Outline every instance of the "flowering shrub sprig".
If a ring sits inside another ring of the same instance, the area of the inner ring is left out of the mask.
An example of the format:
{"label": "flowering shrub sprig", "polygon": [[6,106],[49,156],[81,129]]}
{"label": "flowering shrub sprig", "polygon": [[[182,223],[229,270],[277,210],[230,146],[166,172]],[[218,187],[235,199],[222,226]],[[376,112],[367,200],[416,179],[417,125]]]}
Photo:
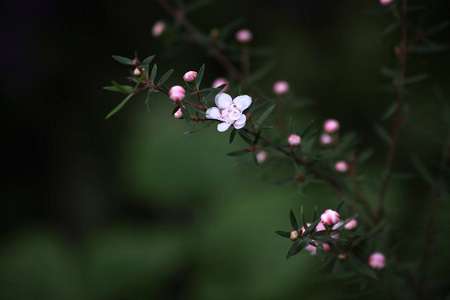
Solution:
{"label": "flowering shrub sprig", "polygon": [[[396,156],[400,132],[406,121],[406,87],[428,78],[422,75],[407,76],[406,70],[409,54],[424,48],[430,40],[410,39],[411,35],[418,34],[409,23],[407,0],[391,1],[379,0],[379,10],[392,12],[394,19],[394,28],[398,28],[399,44],[393,49],[398,66],[394,69],[383,67],[382,74],[392,82],[392,89],[396,95],[395,101],[387,110],[382,119],[391,122],[389,131],[377,123],[376,131],[388,145],[384,172],[380,175],[375,197],[367,195],[361,187],[364,183],[359,172],[373,152],[357,143],[355,135],[345,133],[345,124],[331,117],[321,122],[311,121],[307,126],[288,131],[279,112],[282,105],[289,105],[279,100],[288,97],[295,99],[290,84],[284,80],[276,80],[271,87],[275,99],[268,98],[255,88],[257,82],[268,74],[266,65],[254,71],[250,67],[251,56],[249,50],[256,44],[254,34],[248,29],[237,29],[232,39],[222,31],[214,30],[209,34],[204,33],[191,23],[182,7],[177,6],[166,0],[158,0],[163,9],[174,19],[178,29],[190,37],[189,41],[206,49],[226,73],[226,77],[219,77],[210,84],[205,84],[204,76],[206,71],[204,64],[197,70],[186,70],[171,86],[173,70],[169,70],[160,76],[153,55],[142,60],[136,56],[132,58],[113,56],[115,60],[129,68],[128,84],[120,84],[114,81],[104,89],[127,95],[105,118],[110,118],[126,105],[129,100],[140,94],[144,94],[147,106],[154,93],[164,94],[173,104],[173,118],[185,120],[191,128],[214,126],[222,133],[229,131],[229,140],[232,144],[237,135],[247,146],[227,154],[231,156],[251,155],[258,165],[263,165],[272,160],[282,160],[290,162],[294,167],[290,179],[303,191],[308,184],[319,181],[330,187],[336,195],[330,196],[342,201],[338,208],[325,210],[319,216],[316,209],[313,217],[308,223],[305,219],[302,207],[300,222],[291,210],[290,217],[291,230],[275,232],[279,235],[292,241],[286,257],[291,257],[305,250],[312,255],[325,256],[326,264],[336,266],[337,262],[347,262],[351,272],[370,278],[378,278],[387,267],[394,269],[395,265],[390,263],[396,257],[389,257],[390,253],[381,252],[379,248],[389,248],[376,242],[376,237],[386,230],[385,203],[393,172],[393,163]],[[436,190],[443,191],[442,185],[437,186],[419,159],[415,159],[414,163],[422,177]],[[168,25],[165,21],[157,21],[152,29],[154,38],[161,38]],[[443,162],[444,166],[447,159],[444,153]],[[450,144],[447,140],[444,149]]]}

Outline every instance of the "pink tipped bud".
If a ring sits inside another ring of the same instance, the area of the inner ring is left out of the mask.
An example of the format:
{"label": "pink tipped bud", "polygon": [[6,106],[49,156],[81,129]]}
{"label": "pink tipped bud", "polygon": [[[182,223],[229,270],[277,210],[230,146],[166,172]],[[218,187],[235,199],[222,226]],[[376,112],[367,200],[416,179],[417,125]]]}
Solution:
{"label": "pink tipped bud", "polygon": [[344,173],[348,171],[349,167],[348,163],[344,161],[339,161],[335,163],[335,169],[337,172]]}
{"label": "pink tipped bud", "polygon": [[133,75],[136,76],[140,76],[142,74],[140,69],[137,67],[133,70]]}
{"label": "pink tipped bud", "polygon": [[298,239],[299,235],[298,231],[294,230],[290,232],[290,240],[294,241],[294,240]]}
{"label": "pink tipped bud", "polygon": [[299,135],[295,134],[291,134],[290,136],[289,134],[288,140],[288,144],[291,146],[296,146],[300,145],[301,141],[301,137]]}
{"label": "pink tipped bud", "polygon": [[317,251],[317,247],[311,244],[308,244],[305,248],[305,250],[311,254],[312,255],[316,255]]}
{"label": "pink tipped bud", "polygon": [[325,225],[321,222],[319,222],[316,227],[316,231],[319,232],[317,231],[322,231],[326,230],[326,229]]}
{"label": "pink tipped bud", "polygon": [[323,145],[329,145],[333,143],[333,137],[330,135],[326,133],[323,133],[320,137],[320,143]]}
{"label": "pink tipped bud", "polygon": [[262,164],[263,163],[267,160],[268,156],[268,153],[266,151],[262,150],[256,153],[256,160],[258,164]]}
{"label": "pink tipped bud", "polygon": [[152,35],[155,37],[159,37],[165,31],[166,27],[166,26],[165,22],[162,21],[158,21],[153,25],[152,30]]}
{"label": "pink tipped bud", "polygon": [[379,0],[380,4],[384,6],[386,6],[392,3],[394,1],[392,0]]}
{"label": "pink tipped bud", "polygon": [[383,269],[385,266],[385,256],[380,252],[374,252],[369,256],[368,263],[370,267],[374,269],[379,270]]}
{"label": "pink tipped bud", "polygon": [[273,86],[273,92],[277,95],[281,95],[286,94],[289,90],[289,85],[287,81],[281,80],[280,81],[276,81]]}
{"label": "pink tipped bud", "polygon": [[358,223],[356,219],[352,219],[346,223],[344,227],[344,228],[348,230],[352,230],[356,228],[358,225]]}
{"label": "pink tipped bud", "polygon": [[181,119],[183,117],[183,113],[181,109],[182,108],[178,108],[178,110],[173,114],[176,119]]}
{"label": "pink tipped bud", "polygon": [[237,30],[235,37],[238,42],[243,43],[248,43],[252,41],[253,35],[251,31],[247,29],[242,29],[238,31]]}
{"label": "pink tipped bud", "polygon": [[320,218],[322,223],[326,225],[333,225],[339,222],[340,221],[340,217],[339,213],[333,210],[329,209],[327,209],[322,214]]}
{"label": "pink tipped bud", "polygon": [[178,86],[178,85],[170,88],[169,93],[169,97],[172,101],[177,102],[182,101],[185,96],[185,90],[182,86]]}
{"label": "pink tipped bud", "polygon": [[196,79],[197,75],[197,72],[195,71],[189,71],[184,74],[183,79],[186,82],[192,82]]}
{"label": "pink tipped bud", "polygon": [[323,129],[325,132],[330,134],[333,133],[337,132],[339,130],[340,126],[338,121],[334,119],[329,119],[324,122]]}
{"label": "pink tipped bud", "polygon": [[213,81],[212,86],[213,88],[217,88],[222,86],[222,91],[226,91],[228,87],[229,83],[227,79],[223,78],[218,78]]}
{"label": "pink tipped bud", "polygon": [[331,246],[327,243],[323,243],[322,246],[324,252],[329,252],[331,250]]}

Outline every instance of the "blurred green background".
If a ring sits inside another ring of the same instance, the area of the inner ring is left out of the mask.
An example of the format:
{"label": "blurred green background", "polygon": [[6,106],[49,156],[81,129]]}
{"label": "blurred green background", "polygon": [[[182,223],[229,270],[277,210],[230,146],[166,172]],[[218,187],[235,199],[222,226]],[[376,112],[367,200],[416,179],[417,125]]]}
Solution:
{"label": "blurred green background", "polygon": [[[118,96],[102,90],[103,86],[126,75],[126,70],[111,60],[111,54],[130,56],[136,51],[142,56],[157,54],[161,70],[176,68],[175,77],[180,79],[184,71],[207,64],[206,83],[223,74],[222,70],[200,49],[193,46],[166,51],[163,41],[150,37],[151,27],[157,19],[170,20],[154,1],[43,1],[10,1],[4,4],[2,56],[2,105],[5,118],[2,190],[0,268],[0,299],[247,299],[348,299],[348,289],[339,281],[320,272],[320,261],[305,254],[286,260],[287,242],[274,234],[275,230],[288,228],[288,210],[303,204],[307,210],[336,205],[335,196],[324,186],[315,186],[308,190],[307,197],[299,196],[294,185],[276,186],[259,167],[224,156],[238,146],[228,144],[228,138],[211,128],[193,135],[183,135],[187,127],[172,118],[170,101],[154,98],[148,113],[142,99],[136,99],[110,121],[102,118],[119,101]],[[315,100],[314,107],[295,111],[299,124],[330,117],[340,119],[344,132],[354,131],[377,152],[367,171],[377,180],[386,150],[373,131],[373,127],[394,97],[382,89],[389,84],[380,74],[380,67],[394,64],[392,49],[397,35],[381,36],[389,22],[389,16],[369,13],[378,7],[377,1],[301,1],[297,0],[249,1],[216,1],[195,14],[191,17],[205,32],[239,18],[254,32],[255,44],[271,46],[277,66],[271,75],[260,87],[269,94],[273,80],[287,79],[296,94]],[[440,117],[440,106],[432,94],[433,87],[439,83],[445,95],[450,95],[450,54],[446,52],[429,57],[412,57],[411,71],[431,73],[431,80],[414,88],[407,97],[411,112],[409,125],[403,130],[396,170],[411,172],[409,153],[415,152],[430,163],[439,155],[445,128]],[[409,181],[395,181],[392,190],[396,192],[389,198],[390,216],[400,231],[390,237],[408,249],[408,258],[421,257],[425,219],[427,215],[428,187],[413,179]],[[447,237],[436,242],[437,251],[429,262],[448,292],[449,246]],[[450,6],[447,0],[415,1],[432,7],[423,24],[435,24],[449,17]],[[440,237],[446,237],[450,230],[448,203],[440,203],[437,219]],[[403,241],[412,230],[417,237]],[[439,39],[448,42],[448,29]]]}

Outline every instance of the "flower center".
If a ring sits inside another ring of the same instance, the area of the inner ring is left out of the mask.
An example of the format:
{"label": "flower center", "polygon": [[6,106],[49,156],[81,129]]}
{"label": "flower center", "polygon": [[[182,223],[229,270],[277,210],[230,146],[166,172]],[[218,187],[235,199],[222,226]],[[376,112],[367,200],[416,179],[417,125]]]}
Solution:
{"label": "flower center", "polygon": [[242,114],[240,110],[239,110],[234,104],[229,107],[225,109],[221,110],[221,116],[225,122],[230,123],[232,123],[240,118]]}

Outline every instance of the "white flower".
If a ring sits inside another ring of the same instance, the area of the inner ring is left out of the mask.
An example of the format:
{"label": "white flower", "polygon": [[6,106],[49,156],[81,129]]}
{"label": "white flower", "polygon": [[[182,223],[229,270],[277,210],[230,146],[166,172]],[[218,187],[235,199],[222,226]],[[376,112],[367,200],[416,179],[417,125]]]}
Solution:
{"label": "white flower", "polygon": [[220,93],[216,95],[215,100],[217,107],[213,107],[209,108],[206,112],[206,119],[213,119],[221,121],[217,126],[217,130],[220,132],[225,132],[232,124],[235,129],[240,129],[244,127],[246,123],[246,117],[243,111],[245,110],[251,105],[252,101],[251,97],[247,95],[242,95],[232,99],[231,96],[225,93]]}

